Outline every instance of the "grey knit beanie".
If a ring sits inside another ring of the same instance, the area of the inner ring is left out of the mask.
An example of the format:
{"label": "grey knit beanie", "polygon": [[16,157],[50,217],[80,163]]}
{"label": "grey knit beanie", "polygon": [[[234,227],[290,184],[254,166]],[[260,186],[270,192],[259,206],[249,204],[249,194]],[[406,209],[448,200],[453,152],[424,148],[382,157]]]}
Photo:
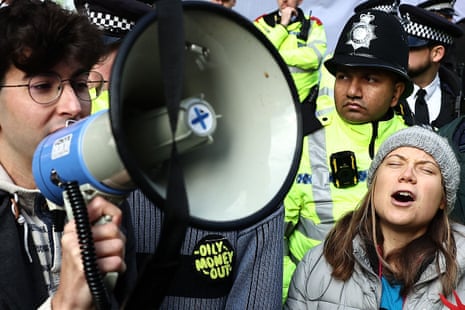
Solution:
{"label": "grey knit beanie", "polygon": [[393,150],[403,146],[415,147],[424,151],[433,157],[439,166],[442,176],[446,194],[447,204],[447,212],[450,213],[454,207],[457,192],[460,180],[460,167],[454,152],[447,139],[428,128],[417,126],[413,126],[401,130],[393,134],[384,141],[377,152],[372,162],[368,172],[367,183],[369,187],[373,180],[376,170],[387,155]]}

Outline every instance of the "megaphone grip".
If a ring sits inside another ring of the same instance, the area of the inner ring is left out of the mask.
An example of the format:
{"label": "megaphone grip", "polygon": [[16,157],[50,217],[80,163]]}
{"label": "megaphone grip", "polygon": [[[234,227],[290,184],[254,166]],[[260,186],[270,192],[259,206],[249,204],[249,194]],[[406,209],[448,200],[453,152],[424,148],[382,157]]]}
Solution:
{"label": "megaphone grip", "polygon": [[92,236],[91,227],[89,220],[85,201],[80,191],[78,181],[70,181],[60,184],[64,189],[71,207],[74,218],[80,246],[84,270],[88,285],[94,300],[94,303],[97,309],[111,309],[111,303],[102,278],[100,271],[98,267],[95,249]]}

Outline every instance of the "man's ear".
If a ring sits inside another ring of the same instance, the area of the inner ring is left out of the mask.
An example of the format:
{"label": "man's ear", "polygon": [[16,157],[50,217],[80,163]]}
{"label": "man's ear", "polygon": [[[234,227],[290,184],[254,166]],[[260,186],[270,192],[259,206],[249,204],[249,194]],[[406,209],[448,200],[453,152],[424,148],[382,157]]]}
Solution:
{"label": "man's ear", "polygon": [[442,45],[436,45],[431,48],[430,56],[431,54],[431,61],[437,63],[438,63],[444,58],[445,54],[445,47]]}
{"label": "man's ear", "polygon": [[397,105],[400,98],[404,91],[406,87],[405,82],[401,81],[397,81],[394,85],[393,94],[390,106],[393,107]]}

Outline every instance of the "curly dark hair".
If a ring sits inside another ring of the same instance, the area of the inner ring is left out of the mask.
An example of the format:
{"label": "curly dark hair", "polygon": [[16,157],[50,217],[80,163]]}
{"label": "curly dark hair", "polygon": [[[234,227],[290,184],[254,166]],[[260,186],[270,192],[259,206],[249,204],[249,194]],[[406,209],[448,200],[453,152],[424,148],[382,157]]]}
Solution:
{"label": "curly dark hair", "polygon": [[88,21],[87,17],[62,8],[57,4],[49,0],[42,1],[38,0],[15,0],[8,6],[0,9],[0,82],[4,79],[7,70],[13,65],[30,75],[48,71],[60,62],[80,64],[84,70],[89,70],[97,62],[104,51],[104,47],[100,31]]}

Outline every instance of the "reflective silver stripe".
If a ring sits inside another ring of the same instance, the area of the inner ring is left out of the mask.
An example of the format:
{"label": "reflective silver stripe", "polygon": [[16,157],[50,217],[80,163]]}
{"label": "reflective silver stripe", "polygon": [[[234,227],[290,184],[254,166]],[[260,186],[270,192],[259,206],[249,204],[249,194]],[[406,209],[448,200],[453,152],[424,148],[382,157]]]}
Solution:
{"label": "reflective silver stripe", "polygon": [[328,107],[330,108],[320,109],[322,110],[317,110],[315,113],[316,117],[321,118],[319,117],[323,117],[322,116],[327,114],[335,109],[335,107]]}
{"label": "reflective silver stripe", "polygon": [[[310,47],[311,45],[320,44],[324,44],[328,43],[322,40],[312,40],[307,43],[309,43],[308,46]],[[311,43],[313,44],[310,44]]]}
{"label": "reflective silver stripe", "polygon": [[310,48],[314,51],[318,58],[318,63],[321,64],[323,59],[323,55],[320,51],[316,46],[316,44],[326,44],[326,42],[317,40],[313,41],[309,41],[307,45]]}
{"label": "reflective silver stripe", "polygon": [[332,96],[333,94],[333,89],[328,87],[323,87],[319,88],[319,91],[318,96]]}
{"label": "reflective silver stripe", "polygon": [[301,217],[297,226],[296,229],[297,230],[305,236],[306,236],[312,239],[319,240],[323,241],[327,235],[329,231],[333,226],[335,222],[332,222],[316,224],[312,220]]}
{"label": "reflective silver stripe", "polygon": [[293,73],[309,73],[315,71],[312,69],[302,69],[298,67],[292,66],[288,66],[290,72]]}
{"label": "reflective silver stripe", "polygon": [[325,134],[325,130],[319,130],[308,136],[308,146],[310,162],[312,174],[312,186],[313,200],[318,202],[315,206],[315,210],[321,222],[317,227],[313,222],[303,218],[299,218],[302,224],[298,229],[305,232],[305,235],[313,239],[322,240],[328,231],[329,228],[334,224],[333,209],[334,208],[331,193],[329,177],[329,169],[326,158],[327,154]]}
{"label": "reflective silver stripe", "polygon": [[[309,43],[308,41],[307,47],[311,48],[315,53],[316,54],[318,59],[318,63],[322,64],[321,63],[323,58],[323,56],[316,46],[314,45],[317,44],[326,43],[322,41],[310,41]],[[308,73],[316,71],[313,69],[303,69],[298,67],[292,66],[288,66],[289,71],[292,73]]]}

